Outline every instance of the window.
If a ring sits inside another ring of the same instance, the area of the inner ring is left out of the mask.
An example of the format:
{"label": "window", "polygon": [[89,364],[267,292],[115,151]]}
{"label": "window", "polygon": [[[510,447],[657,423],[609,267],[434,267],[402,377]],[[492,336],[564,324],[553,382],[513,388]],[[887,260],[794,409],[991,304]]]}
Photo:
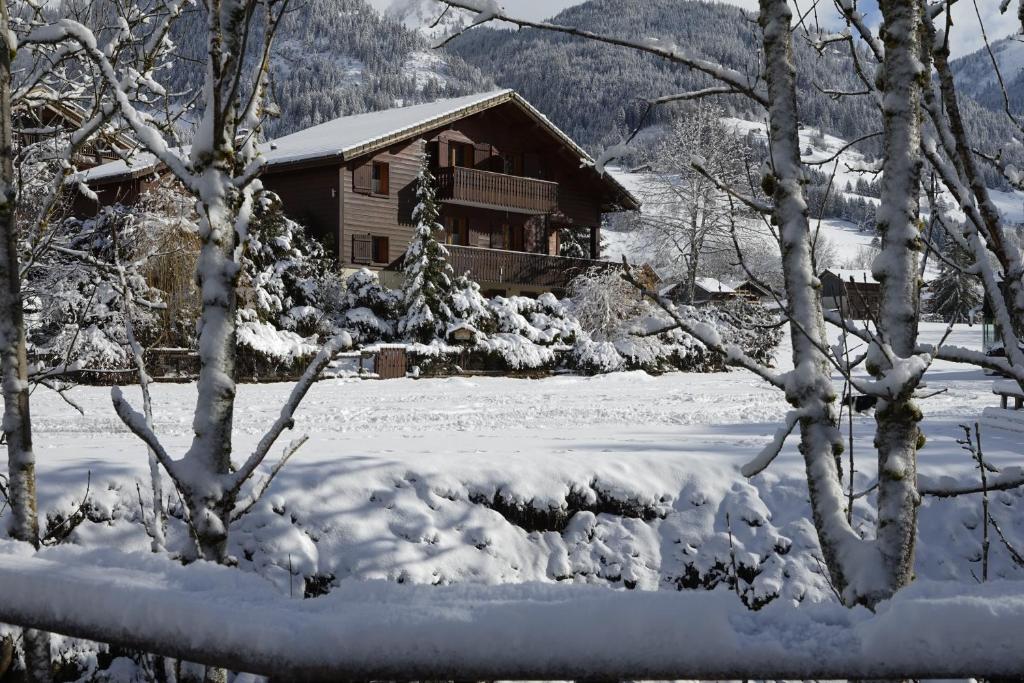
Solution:
{"label": "window", "polygon": [[509,175],[522,176],[523,174],[523,155],[520,153],[510,153],[503,156],[504,173]]}
{"label": "window", "polygon": [[469,232],[468,219],[464,217],[455,216],[447,219],[446,240],[446,244],[457,245],[469,245]]}
{"label": "window", "polygon": [[368,234],[352,235],[352,262],[356,264],[368,264],[372,263],[385,264],[390,262],[389,253],[389,238],[385,236],[380,236]]}
{"label": "window", "polygon": [[387,263],[390,261],[389,254],[389,238],[386,236],[372,236],[372,259],[374,263]]}
{"label": "window", "polygon": [[504,224],[496,227],[492,227],[490,234],[490,248],[495,249],[505,249],[507,245],[506,240],[508,236],[508,225]]}
{"label": "window", "polygon": [[472,168],[474,164],[474,147],[472,144],[456,142],[449,142],[449,165],[455,167],[463,167]]}
{"label": "window", "polygon": [[372,167],[372,193],[378,195],[389,195],[389,164],[384,162],[373,162]]}

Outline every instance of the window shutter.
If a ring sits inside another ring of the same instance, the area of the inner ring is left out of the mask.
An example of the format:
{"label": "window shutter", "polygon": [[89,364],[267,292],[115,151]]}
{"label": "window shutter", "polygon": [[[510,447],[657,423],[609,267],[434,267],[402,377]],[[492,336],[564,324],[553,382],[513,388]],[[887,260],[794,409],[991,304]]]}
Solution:
{"label": "window shutter", "polygon": [[379,189],[378,193],[382,195],[389,195],[389,163],[378,163],[379,183]]}
{"label": "window shutter", "polygon": [[368,234],[364,235],[353,235],[352,254],[352,262],[359,264],[368,264],[372,262],[373,256],[373,240],[371,235]]}
{"label": "window shutter", "polygon": [[438,142],[438,157],[439,167],[446,167],[450,166],[449,151],[449,144],[447,138],[441,138]]}
{"label": "window shutter", "polygon": [[353,191],[362,194],[370,194],[372,189],[372,163],[365,163],[353,169]]}

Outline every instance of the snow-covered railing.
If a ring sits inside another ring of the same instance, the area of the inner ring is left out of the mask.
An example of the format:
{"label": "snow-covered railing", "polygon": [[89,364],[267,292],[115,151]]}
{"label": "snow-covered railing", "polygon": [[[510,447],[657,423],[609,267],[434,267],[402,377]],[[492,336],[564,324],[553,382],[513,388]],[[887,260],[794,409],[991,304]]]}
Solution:
{"label": "snow-covered railing", "polygon": [[126,646],[197,662],[294,680],[381,679],[698,679],[951,678],[1014,676],[1024,669],[1020,635],[1024,620],[1024,586],[1010,581],[979,585],[919,582],[873,612],[831,603],[796,607],[778,602],[751,613],[729,592],[619,591],[596,587],[537,584],[434,587],[347,581],[327,596],[310,601],[283,597],[256,575],[201,562],[185,567],[153,555],[144,557],[63,549],[57,560],[0,555],[0,621]]}

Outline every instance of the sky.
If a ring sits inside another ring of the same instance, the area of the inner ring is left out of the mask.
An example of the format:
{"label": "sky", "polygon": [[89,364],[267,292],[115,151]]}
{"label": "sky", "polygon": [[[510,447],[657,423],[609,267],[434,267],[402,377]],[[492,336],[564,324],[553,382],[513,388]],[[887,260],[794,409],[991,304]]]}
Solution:
{"label": "sky", "polygon": [[[994,41],[1020,30],[1016,21],[1015,2],[1011,2],[1011,9],[1003,16],[998,11],[999,0],[959,0],[954,6],[953,13],[954,29],[952,33],[951,50],[954,57],[965,55],[983,47],[983,39],[975,9],[975,1],[980,10],[989,39]],[[585,0],[498,0],[508,13],[534,20],[547,19],[568,7],[580,4]],[[860,7],[872,26],[877,26],[880,20],[877,0],[861,0]],[[735,4],[749,10],[757,10],[757,0],[731,0],[731,4]],[[369,0],[370,4],[382,10],[401,0]],[[829,7],[834,21],[837,17],[830,0],[821,0],[821,5]],[[798,4],[806,9],[811,0],[804,0]],[[822,16],[821,21],[828,21]]]}

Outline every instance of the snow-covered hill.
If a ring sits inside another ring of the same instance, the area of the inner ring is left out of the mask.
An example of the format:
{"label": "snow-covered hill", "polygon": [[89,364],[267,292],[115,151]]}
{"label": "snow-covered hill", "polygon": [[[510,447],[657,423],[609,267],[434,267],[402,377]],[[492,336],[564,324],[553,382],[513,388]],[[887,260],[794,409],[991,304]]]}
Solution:
{"label": "snow-covered hill", "polygon": [[1012,111],[1020,114],[1024,109],[1024,39],[1020,36],[1013,36],[992,42],[992,55],[984,48],[953,62],[952,67],[958,87],[983,105],[997,112],[1003,112],[1006,103],[995,72],[992,67],[992,57],[994,56],[1006,88],[1006,94]]}
{"label": "snow-covered hill", "polygon": [[[834,174],[833,190],[850,199],[856,199],[873,205],[878,203],[878,198],[857,192],[858,181],[873,176],[862,171],[874,168],[873,161],[860,152],[846,148],[847,141],[811,127],[805,127],[799,132],[804,161],[813,164],[820,171],[828,175]],[[832,257],[830,266],[863,268],[868,266],[863,261],[876,235],[870,223],[858,226],[849,221],[831,217],[819,219],[812,215],[812,226],[829,244]],[[638,233],[627,230],[605,230],[602,234],[605,241],[604,257],[618,262],[624,256],[633,263],[651,263],[657,266],[659,261],[657,255],[646,252]],[[1024,192],[991,190],[991,196],[1006,220],[1013,223],[1024,223]],[[652,184],[656,181],[649,172],[633,173],[612,167],[610,171],[616,179],[642,201],[653,193]],[[725,118],[722,123],[737,133],[763,143],[766,139],[765,123],[734,118]],[[750,221],[747,228],[769,243],[770,237],[760,221]],[[934,259],[929,262],[929,274],[937,274],[937,263]],[[655,205],[649,205],[647,210],[659,210]],[[946,199],[952,206],[952,197],[947,195]]]}

